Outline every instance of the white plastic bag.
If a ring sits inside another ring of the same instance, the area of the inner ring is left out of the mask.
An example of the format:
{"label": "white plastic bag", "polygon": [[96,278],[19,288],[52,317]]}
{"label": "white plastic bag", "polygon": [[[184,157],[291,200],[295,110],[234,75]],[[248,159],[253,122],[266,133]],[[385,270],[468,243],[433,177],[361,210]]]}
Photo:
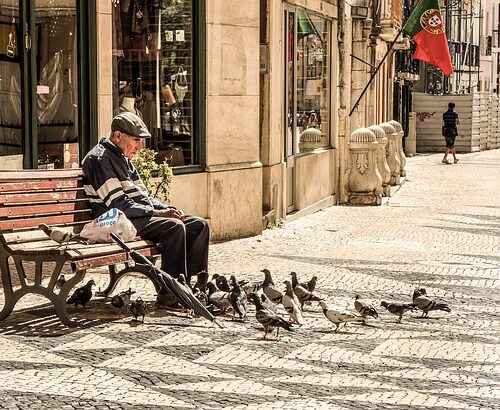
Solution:
{"label": "white plastic bag", "polygon": [[113,208],[92,221],[84,225],[82,230],[80,236],[88,240],[89,243],[107,243],[114,242],[110,236],[110,233],[114,233],[126,242],[132,240],[136,237],[137,232],[131,221],[127,218],[123,212],[115,208]]}

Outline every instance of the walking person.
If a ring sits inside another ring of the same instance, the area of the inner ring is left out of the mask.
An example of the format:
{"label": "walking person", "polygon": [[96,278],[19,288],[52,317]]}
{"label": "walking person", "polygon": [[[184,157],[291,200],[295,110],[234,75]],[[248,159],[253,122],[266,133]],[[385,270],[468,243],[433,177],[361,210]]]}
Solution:
{"label": "walking person", "polygon": [[[90,199],[92,216],[98,217],[113,207],[122,210],[135,227],[138,235],[143,239],[162,244],[162,253],[161,269],[175,278],[182,274],[189,278],[208,268],[209,229],[208,222],[201,217],[185,215],[183,211],[173,206],[166,205],[150,196],[131,160],[143,146],[144,139],[152,137],[144,123],[135,113],[123,112],[114,117],[111,124],[111,133],[107,138],[103,138],[83,159],[82,164],[84,189]],[[165,305],[175,305],[176,299],[162,288],[158,298],[159,303]]]}
{"label": "walking person", "polygon": [[443,122],[444,124],[442,130],[443,136],[445,137],[446,147],[442,163],[447,164],[451,164],[447,158],[448,154],[452,153],[454,160],[455,165],[458,161],[456,155],[456,151],[454,146],[456,137],[457,137],[458,133],[457,125],[460,123],[458,114],[455,109],[455,102],[449,102],[448,106],[448,110],[443,113]]}

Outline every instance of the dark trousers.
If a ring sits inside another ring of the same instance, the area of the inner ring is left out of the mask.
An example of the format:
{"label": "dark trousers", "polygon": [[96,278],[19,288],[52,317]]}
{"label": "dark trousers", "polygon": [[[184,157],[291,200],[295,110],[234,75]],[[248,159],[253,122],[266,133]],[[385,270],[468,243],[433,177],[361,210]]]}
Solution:
{"label": "dark trousers", "polygon": [[209,228],[208,223],[204,218],[193,216],[186,216],[184,222],[173,218],[152,217],[145,225],[138,230],[138,234],[142,239],[156,242],[162,245],[162,249],[161,253],[162,259],[161,269],[177,279],[182,272],[189,281],[189,278],[208,268]]}

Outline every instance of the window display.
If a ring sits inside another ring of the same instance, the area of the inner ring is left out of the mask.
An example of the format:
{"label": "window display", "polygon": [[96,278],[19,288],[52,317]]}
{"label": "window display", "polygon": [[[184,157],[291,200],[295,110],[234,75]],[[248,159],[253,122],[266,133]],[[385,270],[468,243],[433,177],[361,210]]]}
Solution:
{"label": "window display", "polygon": [[76,0],[34,0],[29,2],[33,7],[25,13],[26,20],[23,27],[21,16],[22,3],[17,1],[4,2],[0,8],[0,157],[10,156],[23,157],[29,166],[47,168],[78,167],[78,156],[70,158],[67,153],[78,152],[79,136],[78,114],[79,110],[79,78],[78,39],[78,13]]}
{"label": "window display", "polygon": [[142,118],[153,136],[148,143],[150,148],[158,152],[157,161],[168,159],[172,166],[194,165],[196,160],[193,130],[193,45],[192,41],[193,17],[192,0],[113,0],[113,13],[114,101],[114,113],[125,111],[134,112]]}
{"label": "window display", "polygon": [[[287,28],[288,32],[287,39],[287,90],[288,100],[287,104],[288,128],[289,134],[293,134],[295,145],[294,153],[302,152],[328,146],[330,142],[329,137],[330,72],[329,60],[330,56],[330,45],[329,38],[330,22],[298,8],[295,13],[289,13]],[[291,119],[294,115],[296,120],[295,127],[291,126]]]}

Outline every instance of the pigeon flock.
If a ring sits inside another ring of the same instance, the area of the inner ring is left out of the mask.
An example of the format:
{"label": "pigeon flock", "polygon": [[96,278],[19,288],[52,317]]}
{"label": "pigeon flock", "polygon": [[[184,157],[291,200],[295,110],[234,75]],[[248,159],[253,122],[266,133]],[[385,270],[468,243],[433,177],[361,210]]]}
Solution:
{"label": "pigeon flock", "polygon": [[[353,303],[354,311],[328,302],[316,293],[317,277],[313,276],[308,282],[299,282],[296,272],[290,272],[291,280],[285,280],[282,287],[275,284],[270,269],[263,269],[264,278],[262,282],[238,281],[235,275],[231,275],[228,280],[224,275],[214,274],[210,280],[207,272],[200,272],[193,287],[182,274],[178,280],[184,290],[191,293],[214,315],[230,315],[232,319],[244,322],[248,320],[248,301],[255,306],[255,318],[263,326],[264,334],[262,339],[266,340],[270,332],[276,330],[275,340],[279,340],[280,328],[289,331],[306,324],[304,311],[307,305],[319,305],[326,319],[333,323],[336,331],[343,325],[344,329],[350,321],[365,324],[367,320],[376,320],[379,316],[377,309],[357,294]],[[427,317],[429,312],[437,310],[451,312],[450,307],[444,301],[432,299],[428,296],[425,288],[416,288],[411,302],[381,301],[380,305],[390,313],[398,317],[396,323],[401,323],[403,316],[406,312],[420,310],[423,317]],[[136,292],[129,289],[112,297],[111,304],[118,309],[129,311],[136,321],[141,316],[143,323],[149,305],[138,296],[135,301],[131,301],[131,296]],[[66,303],[85,307],[91,298],[94,281],[90,280],[86,285],[76,290]],[[279,313],[279,305],[283,306],[286,318]]]}

